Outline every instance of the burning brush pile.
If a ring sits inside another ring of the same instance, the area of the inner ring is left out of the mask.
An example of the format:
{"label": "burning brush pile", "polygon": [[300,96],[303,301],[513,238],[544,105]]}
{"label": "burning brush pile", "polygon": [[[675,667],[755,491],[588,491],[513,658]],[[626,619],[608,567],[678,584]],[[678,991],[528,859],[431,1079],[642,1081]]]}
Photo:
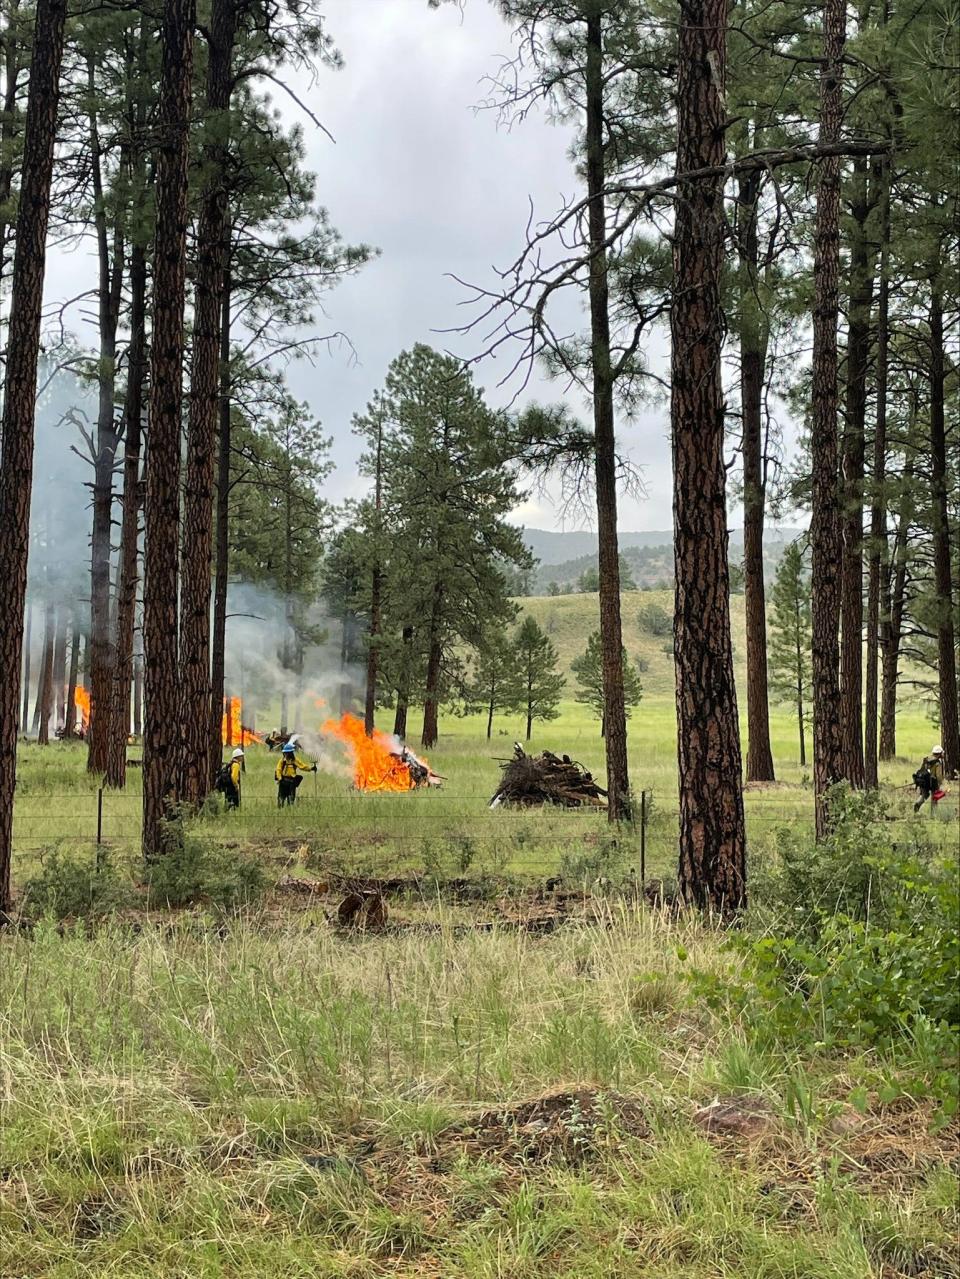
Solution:
{"label": "burning brush pile", "polygon": [[366,735],[363,721],[346,712],[339,720],[328,719],[321,727],[321,732],[327,737],[335,739],[347,748],[352,767],[354,788],[359,791],[400,793],[427,786],[438,786],[446,779],[433,771],[425,759],[420,758],[396,738],[375,729],[371,738]]}
{"label": "burning brush pile", "polygon": [[501,763],[501,782],[490,802],[490,808],[508,805],[535,806],[550,804],[566,807],[606,807],[607,793],[595,781],[589,771],[566,755],[558,756],[547,750],[537,756],[528,756],[519,743],[514,743],[514,757]]}

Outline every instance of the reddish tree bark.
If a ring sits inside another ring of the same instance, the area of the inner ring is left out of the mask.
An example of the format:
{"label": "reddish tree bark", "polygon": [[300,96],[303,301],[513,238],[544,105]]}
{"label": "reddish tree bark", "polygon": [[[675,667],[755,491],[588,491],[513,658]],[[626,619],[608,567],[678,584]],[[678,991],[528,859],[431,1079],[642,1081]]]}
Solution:
{"label": "reddish tree bark", "polygon": [[231,68],[236,27],[235,0],[214,0],[209,27],[205,127],[210,132],[202,150],[208,178],[203,194],[198,229],[190,401],[184,498],[184,531],[181,576],[180,662],[182,745],[180,786],[181,800],[196,806],[208,792],[212,769],[210,728],[212,704],[210,613],[215,459],[219,396],[221,322],[225,265],[228,247],[228,126],[232,77]]}
{"label": "reddish tree bark", "polygon": [[12,830],[29,539],[29,518],[32,487],[36,389],[46,244],[66,7],[65,0],[37,0],[33,48],[24,136],[23,169],[18,209],[4,386],[0,463],[0,667],[5,672],[0,687],[0,913],[10,910]]}
{"label": "reddish tree bark", "polygon": [[187,210],[188,139],[195,0],[166,0],[163,21],[158,144],[149,428],[145,505],[144,638],[146,683],[143,764],[143,856],[154,860],[169,847],[168,817],[171,803],[176,801],[180,742],[177,646],[180,453],[184,335],[183,324]]}
{"label": "reddish tree bark", "polygon": [[[844,775],[839,676],[839,639],[842,544],[838,487],[837,358],[839,247],[840,157],[829,155],[820,160],[815,227],[811,453],[812,485],[811,542],[812,552],[812,626],[815,825],[818,839],[824,837],[829,827],[827,796],[830,787]],[[843,0],[825,0],[823,15],[823,57],[820,86],[820,145],[832,145],[839,141],[842,116],[842,73],[846,15]]]}
{"label": "reddish tree bark", "polygon": [[740,372],[744,498],[744,554],[743,563],[745,606],[748,746],[746,772],[748,781],[774,781],[775,775],[770,740],[765,589],[763,555],[763,534],[766,496],[762,407],[767,341],[766,325],[758,295],[758,258],[757,203],[762,176],[759,172],[741,176],[738,186],[739,254],[743,278],[740,301]]}
{"label": "reddish tree bark", "polygon": [[676,602],[674,635],[680,790],[679,886],[686,901],[729,913],[747,902],[741,747],[734,680],[730,621],[721,353],[724,328],[721,295],[725,225],[722,178],[683,183],[683,172],[723,165],[725,153],[724,82],[727,20],[725,0],[692,0],[682,10],[679,36],[677,173],[679,178],[674,235],[674,276],[671,315],[672,355],[671,419],[673,442]]}

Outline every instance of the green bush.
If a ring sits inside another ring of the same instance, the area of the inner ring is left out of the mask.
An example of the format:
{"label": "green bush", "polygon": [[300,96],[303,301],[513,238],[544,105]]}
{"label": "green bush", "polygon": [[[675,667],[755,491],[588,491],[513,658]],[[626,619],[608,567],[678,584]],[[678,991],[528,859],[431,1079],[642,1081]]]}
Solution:
{"label": "green bush", "polygon": [[828,837],[813,846],[807,831],[793,827],[776,830],[772,848],[753,864],[752,891],[761,911],[772,915],[781,931],[788,926],[793,933],[818,935],[824,917],[837,915],[895,929],[908,925],[917,906],[916,891],[928,878],[935,857],[925,828],[919,823],[899,828],[896,843],[891,840],[886,804],[877,792],[853,792],[843,784],[835,787],[828,798],[834,823]]}
{"label": "green bush", "polygon": [[99,849],[96,854],[81,855],[64,853],[55,847],[43,856],[41,873],[25,883],[22,902],[24,911],[27,915],[52,916],[58,919],[73,917],[97,917],[129,905],[132,899],[132,886],[122,878],[105,849]]}
{"label": "green bush", "polygon": [[874,1049],[887,1053],[940,1099],[943,1116],[956,1111],[958,1051],[960,1047],[960,871],[955,858],[934,855],[915,839],[894,843],[882,824],[882,805],[868,798],[843,796],[834,810],[838,821],[832,835],[817,847],[784,838],[782,865],[766,885],[783,909],[779,917],[768,913],[758,936],[757,922],[725,943],[740,956],[742,967],[737,975],[695,972],[690,979],[696,993],[724,1016],[738,1015],[757,1041],[767,1047],[842,1051]]}
{"label": "green bush", "polygon": [[152,908],[173,908],[196,904],[208,905],[223,911],[234,911],[255,902],[262,897],[266,884],[266,878],[260,865],[251,859],[188,837],[181,844],[147,866],[146,879],[147,904]]}
{"label": "green bush", "polygon": [[655,637],[663,637],[672,635],[673,629],[673,617],[663,607],[652,601],[645,601],[638,610],[637,617],[638,627],[644,632]]}

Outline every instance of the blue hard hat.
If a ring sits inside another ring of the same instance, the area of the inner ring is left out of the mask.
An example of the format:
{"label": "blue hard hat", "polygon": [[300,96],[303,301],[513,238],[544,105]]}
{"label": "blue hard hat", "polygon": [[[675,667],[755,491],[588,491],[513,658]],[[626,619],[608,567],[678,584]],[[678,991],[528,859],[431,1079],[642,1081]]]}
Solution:
{"label": "blue hard hat", "polygon": [[282,753],[295,753],[295,749],[294,745],[288,742],[282,746]]}

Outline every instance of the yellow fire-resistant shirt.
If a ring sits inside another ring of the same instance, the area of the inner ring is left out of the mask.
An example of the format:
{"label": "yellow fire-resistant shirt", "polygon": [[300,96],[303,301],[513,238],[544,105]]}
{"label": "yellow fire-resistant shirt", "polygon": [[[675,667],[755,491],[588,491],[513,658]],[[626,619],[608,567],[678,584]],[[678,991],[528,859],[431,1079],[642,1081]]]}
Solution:
{"label": "yellow fire-resistant shirt", "polygon": [[279,781],[284,778],[288,779],[296,776],[298,770],[304,772],[312,771],[313,765],[304,761],[297,755],[281,754],[275,772],[275,779]]}

